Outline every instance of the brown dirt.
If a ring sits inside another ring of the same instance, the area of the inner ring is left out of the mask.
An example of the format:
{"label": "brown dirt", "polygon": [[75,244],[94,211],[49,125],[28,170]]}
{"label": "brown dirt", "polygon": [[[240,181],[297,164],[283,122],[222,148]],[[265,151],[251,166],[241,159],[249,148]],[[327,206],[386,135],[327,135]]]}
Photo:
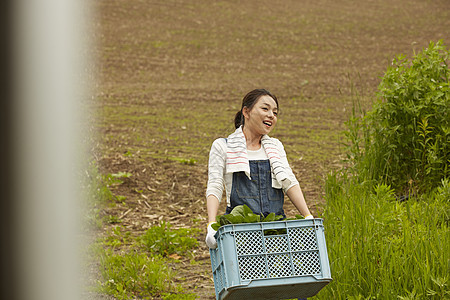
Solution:
{"label": "brown dirt", "polygon": [[[324,202],[323,179],[330,170],[339,165],[342,151],[340,133],[351,111],[353,99],[359,100],[364,107],[370,107],[379,81],[394,55],[404,53],[409,56],[427,46],[430,40],[444,39],[444,43],[450,43],[450,2],[446,0],[427,1],[419,0],[385,0],[356,2],[352,0],[287,1],[252,0],[242,1],[185,1],[101,0],[96,2],[95,34],[98,77],[95,99],[96,117],[94,126],[98,134],[93,150],[102,173],[130,172],[134,175],[112,190],[115,194],[126,196],[125,202],[106,208],[103,213],[120,217],[123,226],[136,236],[163,219],[178,227],[192,226],[206,230],[205,192],[207,177],[207,163],[209,147],[215,138],[228,135],[232,130],[232,119],[244,94],[253,88],[266,87],[279,97],[282,113],[276,129],[272,134],[283,142],[292,166],[301,183],[306,199],[315,215],[319,214]],[[208,253],[203,234],[198,237],[201,246],[195,252],[196,264],[190,264],[187,258],[172,266],[178,271],[178,280],[188,292],[196,293],[200,299],[215,299]],[[295,212],[287,201],[287,215],[292,216]],[[183,164],[189,160],[195,160],[195,165]],[[113,225],[104,224],[103,232]]]}

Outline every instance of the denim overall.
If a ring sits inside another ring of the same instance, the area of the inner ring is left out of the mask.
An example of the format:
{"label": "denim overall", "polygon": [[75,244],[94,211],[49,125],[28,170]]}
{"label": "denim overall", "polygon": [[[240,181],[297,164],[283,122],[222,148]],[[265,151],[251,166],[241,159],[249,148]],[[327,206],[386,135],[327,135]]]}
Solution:
{"label": "denim overall", "polygon": [[269,160],[249,160],[251,181],[244,172],[237,172],[233,173],[232,186],[230,197],[230,202],[231,206],[227,207],[226,212],[228,215],[234,207],[245,204],[256,214],[262,214],[265,216],[273,212],[277,215],[283,215],[284,219],[286,217],[283,209],[284,199],[284,195],[282,189],[276,189],[272,187],[271,168]]}

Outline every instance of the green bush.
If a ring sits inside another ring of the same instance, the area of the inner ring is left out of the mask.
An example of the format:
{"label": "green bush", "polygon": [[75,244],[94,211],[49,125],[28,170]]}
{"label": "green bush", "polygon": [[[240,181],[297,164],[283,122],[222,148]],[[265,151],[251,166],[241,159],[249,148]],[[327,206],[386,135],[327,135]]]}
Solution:
{"label": "green bush", "polygon": [[381,181],[393,187],[397,192],[404,193],[429,191],[440,184],[441,179],[449,177],[450,153],[450,89],[449,82],[450,74],[447,62],[450,57],[450,53],[440,40],[438,43],[430,43],[428,48],[419,53],[410,61],[402,55],[395,58],[385,74],[379,86],[378,101],[370,112],[361,117],[353,116],[348,125],[347,136],[350,140],[349,157],[355,165],[359,177],[363,180]]}

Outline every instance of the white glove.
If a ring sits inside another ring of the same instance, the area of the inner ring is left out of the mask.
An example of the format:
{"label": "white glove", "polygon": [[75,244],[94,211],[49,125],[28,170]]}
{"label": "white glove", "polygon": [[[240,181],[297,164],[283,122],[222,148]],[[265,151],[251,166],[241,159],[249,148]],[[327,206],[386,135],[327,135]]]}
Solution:
{"label": "white glove", "polygon": [[212,223],[209,223],[207,229],[207,234],[205,242],[206,242],[207,246],[211,249],[215,249],[217,246],[217,242],[214,236],[216,232],[211,226]]}
{"label": "white glove", "polygon": [[309,214],[310,215],[305,216],[305,219],[314,219],[313,215]]}

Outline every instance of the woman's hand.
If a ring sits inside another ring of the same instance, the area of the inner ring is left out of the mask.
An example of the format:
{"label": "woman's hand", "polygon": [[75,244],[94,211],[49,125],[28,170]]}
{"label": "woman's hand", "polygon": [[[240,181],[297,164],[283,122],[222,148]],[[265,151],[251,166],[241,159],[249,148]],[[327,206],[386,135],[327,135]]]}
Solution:
{"label": "woman's hand", "polygon": [[211,226],[212,223],[209,223],[207,229],[207,235],[205,241],[207,245],[210,249],[215,249],[217,246],[217,242],[215,238],[215,234],[216,232]]}

